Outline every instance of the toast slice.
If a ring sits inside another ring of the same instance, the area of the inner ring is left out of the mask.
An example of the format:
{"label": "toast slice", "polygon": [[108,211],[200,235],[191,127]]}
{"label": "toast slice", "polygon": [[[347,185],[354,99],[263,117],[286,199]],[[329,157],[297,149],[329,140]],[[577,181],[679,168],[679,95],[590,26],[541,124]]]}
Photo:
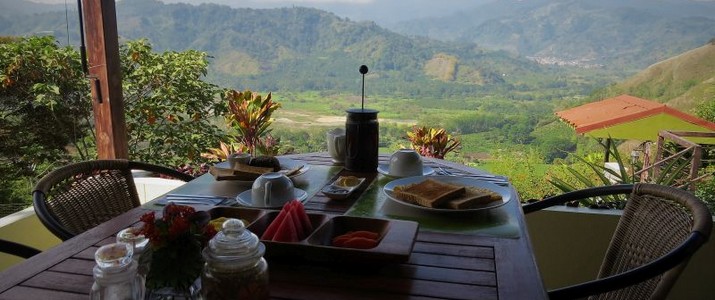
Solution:
{"label": "toast slice", "polygon": [[421,182],[402,186],[395,186],[393,193],[394,197],[401,200],[427,207],[435,208],[440,206],[450,199],[457,197],[465,193],[465,187],[445,183],[432,179],[427,179]]}
{"label": "toast slice", "polygon": [[262,167],[252,166],[244,164],[236,164],[233,171],[234,175],[235,175],[244,180],[253,180],[257,178],[261,175],[269,172],[273,172],[273,167]]}
{"label": "toast slice", "polygon": [[446,202],[445,206],[452,209],[468,209],[477,208],[489,203],[501,200],[502,199],[501,195],[488,189],[470,186],[465,188],[465,193],[463,196],[449,200]]}

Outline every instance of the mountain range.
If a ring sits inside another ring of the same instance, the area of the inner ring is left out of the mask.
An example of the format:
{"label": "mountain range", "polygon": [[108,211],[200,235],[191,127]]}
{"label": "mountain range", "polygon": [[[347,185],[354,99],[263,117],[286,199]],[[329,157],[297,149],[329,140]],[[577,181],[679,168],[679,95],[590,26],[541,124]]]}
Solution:
{"label": "mountain range", "polygon": [[[376,92],[408,96],[453,96],[511,92],[518,95],[526,91],[552,90],[551,94],[584,93],[642,69],[647,65],[702,45],[715,36],[715,20],[703,15],[713,4],[686,1],[676,9],[665,0],[657,1],[673,9],[663,9],[644,0],[623,0],[629,7],[625,8],[615,0],[592,2],[569,0],[556,0],[473,2],[462,12],[448,16],[405,22],[394,28],[405,34],[396,33],[371,21],[354,21],[323,10],[301,7],[263,9],[237,8],[215,4],[194,5],[183,3],[168,4],[154,0],[124,0],[116,2],[119,33],[122,39],[148,38],[157,51],[194,49],[208,52],[213,57],[209,79],[220,84],[238,88],[249,87],[259,90],[354,90],[359,81],[358,65],[365,64],[372,69],[367,79]],[[53,32],[60,43],[78,44],[77,12],[66,14],[64,5],[46,5],[13,0],[0,0],[0,34],[13,35]],[[544,64],[565,62],[578,67],[594,67],[588,71],[579,71],[572,67],[552,67]]]}
{"label": "mountain range", "polygon": [[[124,39],[147,38],[157,51],[194,49],[208,52],[213,57],[210,79],[220,84],[239,88],[248,87],[258,90],[356,90],[360,76],[357,68],[364,63],[372,69],[367,78],[374,91],[406,96],[485,93],[521,84],[524,79],[538,85],[548,83],[548,72],[535,63],[502,51],[489,51],[468,43],[437,41],[425,38],[403,36],[367,21],[355,22],[318,9],[301,7],[266,9],[233,8],[215,4],[203,4],[196,6],[182,3],[168,4],[153,0],[124,0],[116,3],[119,35]],[[0,17],[0,34],[13,35],[53,31],[61,43],[65,40],[61,33],[70,27],[68,40],[78,41],[77,20],[67,19],[64,12],[43,13]]]}
{"label": "mountain range", "polygon": [[592,1],[570,0],[537,0],[527,1],[506,0],[492,2],[447,16],[406,21],[392,27],[396,31],[404,34],[425,36],[446,41],[456,40],[473,42],[485,48],[506,50],[544,63],[589,66],[600,66],[638,70],[664,59],[703,45],[715,36],[715,2],[676,0],[608,0]]}

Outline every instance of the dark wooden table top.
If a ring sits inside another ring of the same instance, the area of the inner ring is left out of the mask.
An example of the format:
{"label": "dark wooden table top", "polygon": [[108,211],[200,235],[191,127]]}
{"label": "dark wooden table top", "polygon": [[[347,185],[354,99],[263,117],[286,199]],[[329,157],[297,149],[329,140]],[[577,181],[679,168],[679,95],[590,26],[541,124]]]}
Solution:
{"label": "dark wooden table top", "polygon": [[[453,217],[421,223],[412,252],[407,263],[391,263],[367,270],[355,270],[307,262],[291,263],[269,260],[271,297],[278,299],[541,299],[547,298],[533,255],[518,197],[514,189],[510,187],[515,197],[498,209],[502,217],[488,218],[494,225],[461,226],[453,227],[453,223],[480,223],[473,220],[459,220]],[[137,223],[140,216],[148,211],[162,209],[152,202],[128,212],[76,237],[6,270],[0,274],[0,299],[87,299],[93,281],[92,269],[95,264],[93,254],[99,246],[113,242],[115,234],[122,229]],[[395,216],[381,214],[378,192],[391,179],[377,173],[353,174],[333,165],[325,152],[288,156],[306,162],[312,168],[296,179],[296,186],[308,191],[310,199],[305,205],[308,212],[355,215],[374,215],[381,218],[391,218]],[[174,190],[179,193],[233,196],[250,187],[240,186],[230,181],[216,181],[208,174]],[[333,178],[345,174],[367,177],[371,184],[362,185],[356,195],[340,201],[328,199],[318,191]],[[461,174],[478,174],[482,171],[441,160],[427,159],[425,165]],[[380,161],[384,164],[388,158],[383,156]],[[444,222],[444,228],[437,222]],[[196,206],[200,209],[209,207]]]}

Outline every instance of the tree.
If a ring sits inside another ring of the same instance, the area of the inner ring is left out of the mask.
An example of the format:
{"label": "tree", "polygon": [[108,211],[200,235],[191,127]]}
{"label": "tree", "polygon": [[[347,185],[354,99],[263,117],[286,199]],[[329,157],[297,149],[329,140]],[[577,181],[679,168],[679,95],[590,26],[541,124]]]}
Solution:
{"label": "tree", "polygon": [[129,137],[129,152],[132,159],[173,166],[178,166],[189,162],[196,163],[202,159],[200,154],[226,140],[226,134],[214,124],[215,119],[227,112],[226,104],[219,98],[220,88],[201,79],[206,75],[209,64],[206,53],[192,50],[181,52],[168,51],[163,53],[154,53],[148,40],[129,41],[120,47],[126,120]]}
{"label": "tree", "polygon": [[706,92],[704,98],[710,98],[709,100],[705,100],[700,103],[697,108],[697,115],[702,118],[711,122],[715,122],[715,84],[711,83],[709,84],[711,85],[706,88]]}
{"label": "tree", "polygon": [[[29,191],[39,177],[51,169],[68,161],[96,159],[91,101],[88,82],[82,71],[79,53],[70,47],[59,48],[53,37],[0,38],[0,178],[3,183],[0,188],[5,203],[24,202],[26,206],[31,202]],[[226,104],[220,100],[218,87],[203,80],[208,68],[207,53],[195,51],[154,53],[146,40],[124,43],[120,49],[126,117],[130,147],[130,159],[139,160],[176,167],[202,161],[201,153],[227,139],[226,134],[214,124],[216,119],[227,111]]]}
{"label": "tree", "polygon": [[91,122],[91,106],[88,84],[82,73],[78,52],[68,47],[59,47],[52,37],[29,37],[27,38],[5,38],[0,44],[0,177],[4,183],[0,190],[8,202],[29,202],[28,190],[35,180],[43,171],[70,159],[71,154],[85,160],[95,154]]}
{"label": "tree", "polygon": [[544,159],[540,152],[528,146],[512,146],[512,148],[497,149],[491,152],[492,159],[488,166],[479,166],[488,169],[491,173],[507,176],[518,192],[522,201],[530,199],[540,199],[547,195],[553,195],[556,189],[548,184],[541,166]]}

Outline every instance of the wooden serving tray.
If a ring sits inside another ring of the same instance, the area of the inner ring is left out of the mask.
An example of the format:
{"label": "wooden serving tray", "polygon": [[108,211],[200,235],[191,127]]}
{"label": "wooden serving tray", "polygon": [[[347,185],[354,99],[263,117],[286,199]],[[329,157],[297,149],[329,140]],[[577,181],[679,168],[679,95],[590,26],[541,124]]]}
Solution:
{"label": "wooden serving tray", "polygon": [[[409,221],[359,217],[339,215],[307,213],[314,229],[307,238],[296,243],[261,240],[266,246],[266,252],[265,257],[270,258],[288,257],[293,258],[301,258],[313,261],[360,263],[404,262],[408,260],[413,247],[419,225],[417,222]],[[222,217],[243,219],[246,223],[247,229],[260,237],[280,211],[274,210],[267,210],[239,207],[214,207],[208,211],[212,218]],[[331,246],[332,239],[337,236],[348,232],[348,231],[366,230],[379,233],[378,245],[370,249],[361,249]]]}

